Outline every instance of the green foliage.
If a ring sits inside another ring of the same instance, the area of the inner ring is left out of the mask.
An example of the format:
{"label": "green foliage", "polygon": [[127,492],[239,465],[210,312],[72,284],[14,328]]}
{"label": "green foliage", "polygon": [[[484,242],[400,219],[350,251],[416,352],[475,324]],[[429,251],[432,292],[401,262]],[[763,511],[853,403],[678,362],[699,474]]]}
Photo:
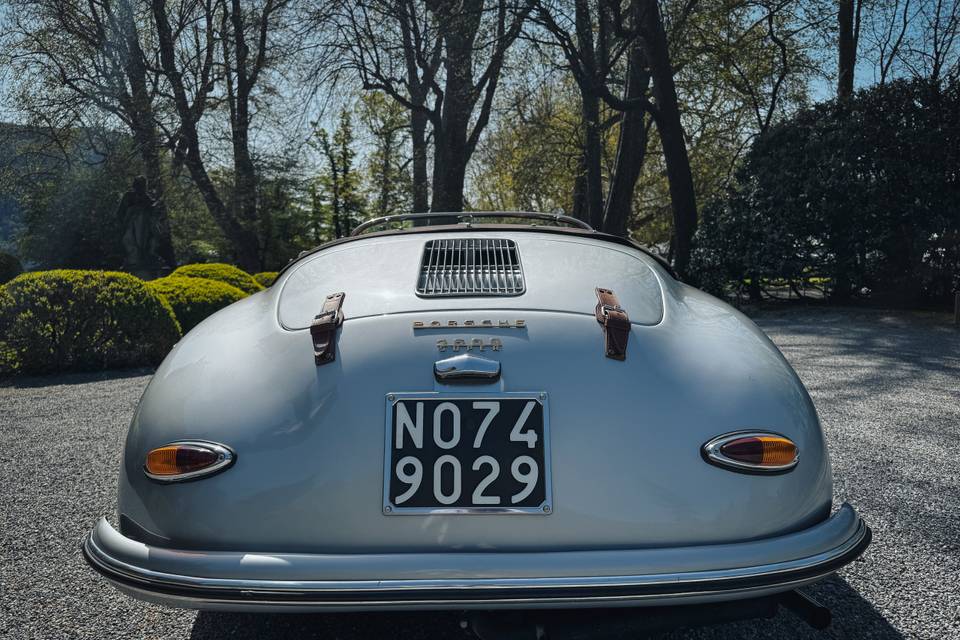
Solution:
{"label": "green foliage", "polygon": [[249,295],[245,292],[222,281],[197,277],[169,276],[148,282],[148,286],[169,303],[184,333],[188,332],[203,320],[217,311]]}
{"label": "green foliage", "polygon": [[348,235],[352,228],[364,218],[366,205],[361,192],[362,176],[354,165],[356,154],[354,148],[355,140],[350,112],[343,109],[336,129],[331,137],[325,129],[319,129],[317,133],[317,144],[327,165],[327,171],[320,174],[316,182],[313,201],[313,213],[317,228],[326,227],[332,231],[334,239]]}
{"label": "green foliage", "polygon": [[23,271],[21,263],[14,255],[3,252],[0,252],[0,285],[4,284],[18,275]]}
{"label": "green foliage", "polygon": [[22,274],[2,287],[0,292],[0,366],[8,372],[39,373],[100,370],[136,366],[156,366],[180,337],[180,328],[169,304],[146,286],[144,282],[128,273],[76,270],[55,270]]}
{"label": "green foliage", "polygon": [[317,238],[314,234],[307,184],[293,161],[279,159],[271,161],[263,160],[259,171],[260,219],[259,231],[261,251],[261,268],[276,268],[283,265],[302,251],[313,248],[327,239],[326,235]]}
{"label": "green foliage", "polygon": [[369,183],[369,194],[368,198],[373,215],[382,216],[408,212],[412,204],[412,178],[408,169],[408,159],[404,154],[404,150],[409,141],[410,116],[405,107],[381,91],[367,92],[361,97],[360,119],[373,138],[373,149],[366,161],[366,172]]}
{"label": "green foliage", "polygon": [[580,155],[581,130],[578,97],[571,82],[544,84],[533,88],[521,87],[510,96],[510,109],[506,118],[493,124],[479,144],[471,166],[471,178],[477,192],[475,207],[479,210],[522,210],[572,213],[574,184]]}
{"label": "green foliage", "polygon": [[269,272],[261,272],[253,275],[253,278],[260,284],[264,287],[268,287],[272,285],[279,273],[275,271],[271,271]]}
{"label": "green foliage", "polygon": [[830,279],[832,296],[843,299],[869,291],[873,297],[898,304],[947,303],[960,271],[960,181],[955,170],[960,164],[960,83],[944,87],[924,81],[901,81],[859,92],[849,100],[828,102],[804,111],[756,140],[729,196],[705,209],[692,265],[702,282],[713,289],[779,279],[798,284],[813,277]]}
{"label": "green foliage", "polygon": [[[45,164],[33,164],[32,157],[28,158],[30,165],[21,167],[13,191],[23,211],[22,228],[19,239],[20,252],[24,257],[45,267],[119,267],[123,261],[123,224],[116,214],[117,204],[140,167],[127,160],[123,145],[119,143],[115,153],[94,160],[75,158],[54,160],[47,158]],[[79,146],[75,153],[79,156],[82,152]]]}
{"label": "green foliage", "polygon": [[250,274],[232,265],[221,263],[210,263],[206,264],[192,264],[179,267],[170,275],[176,277],[206,278],[226,283],[241,290],[248,294],[256,293],[264,288],[261,284],[256,281]]}

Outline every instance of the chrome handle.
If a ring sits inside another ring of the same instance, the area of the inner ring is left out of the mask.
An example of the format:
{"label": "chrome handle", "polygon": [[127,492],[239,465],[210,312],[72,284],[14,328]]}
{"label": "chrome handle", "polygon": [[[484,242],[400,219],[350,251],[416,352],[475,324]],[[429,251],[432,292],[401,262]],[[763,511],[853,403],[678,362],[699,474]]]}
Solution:
{"label": "chrome handle", "polygon": [[462,354],[434,362],[434,369],[435,376],[439,381],[450,382],[491,381],[498,379],[501,373],[501,365],[499,361],[491,360],[468,354]]}

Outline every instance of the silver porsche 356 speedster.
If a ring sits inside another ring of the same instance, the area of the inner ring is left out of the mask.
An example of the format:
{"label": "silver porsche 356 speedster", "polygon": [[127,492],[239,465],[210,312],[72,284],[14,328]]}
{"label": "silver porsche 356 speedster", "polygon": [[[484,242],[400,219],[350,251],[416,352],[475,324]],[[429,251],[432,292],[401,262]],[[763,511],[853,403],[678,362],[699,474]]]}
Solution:
{"label": "silver porsche 356 speedster", "polygon": [[833,573],[863,553],[871,532],[849,504],[833,509],[831,468],[817,414],[802,383],[778,350],[752,322],[733,308],[679,281],[666,264],[627,240],[599,233],[562,215],[512,214],[454,214],[437,224],[371,231],[370,226],[417,218],[417,214],[379,219],[292,261],[272,286],[211,316],[182,339],[155,373],[131,421],[120,471],[116,526],[101,518],[82,545],[86,560],[116,586],[135,597],[195,609],[286,611],[415,609],[538,610],[621,606],[671,608],[761,601],[787,606],[813,623],[823,623],[822,609],[795,590]]}

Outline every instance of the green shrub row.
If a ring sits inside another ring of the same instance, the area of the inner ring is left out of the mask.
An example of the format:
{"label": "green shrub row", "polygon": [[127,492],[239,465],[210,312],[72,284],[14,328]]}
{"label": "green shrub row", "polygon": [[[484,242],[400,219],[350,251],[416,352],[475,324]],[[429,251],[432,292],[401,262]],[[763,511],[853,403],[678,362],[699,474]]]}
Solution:
{"label": "green shrub row", "polygon": [[208,316],[221,309],[247,296],[246,292],[232,285],[212,279],[171,275],[148,283],[149,287],[169,303],[184,333],[188,332]]}
{"label": "green shrub row", "polygon": [[274,271],[269,272],[262,272],[254,274],[253,277],[256,281],[264,287],[268,287],[271,286],[278,276],[278,272]]}
{"label": "green shrub row", "polygon": [[0,280],[0,375],[85,371],[157,365],[183,333],[190,330],[211,314],[271,284],[278,274],[269,272],[251,275],[233,266],[224,264],[197,264],[180,267],[167,277],[145,282],[128,273],[79,270],[57,270],[16,274],[20,269],[19,262],[4,260],[0,254],[0,277],[8,273],[12,279],[4,285]]}
{"label": "green shrub row", "polygon": [[22,274],[3,286],[0,295],[0,363],[4,373],[27,373],[36,374],[69,371],[85,371],[157,365],[181,336],[180,327],[170,305],[141,280],[127,273],[77,270],[54,270]]}
{"label": "green shrub row", "polygon": [[201,263],[181,266],[169,274],[174,277],[181,277],[202,278],[224,282],[249,294],[255,293],[265,288],[248,273],[232,265],[220,263]]}

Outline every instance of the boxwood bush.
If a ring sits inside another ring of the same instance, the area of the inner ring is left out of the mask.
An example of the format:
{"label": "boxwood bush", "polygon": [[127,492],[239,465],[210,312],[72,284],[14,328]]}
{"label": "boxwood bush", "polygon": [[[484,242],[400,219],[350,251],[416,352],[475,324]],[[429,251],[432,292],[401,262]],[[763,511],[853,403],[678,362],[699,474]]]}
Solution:
{"label": "boxwood bush", "polygon": [[259,283],[248,273],[232,265],[221,263],[202,263],[181,266],[172,272],[171,276],[203,278],[224,282],[249,294],[262,290],[264,287]]}
{"label": "boxwood bush", "polygon": [[254,274],[253,277],[256,281],[264,287],[268,287],[271,286],[278,276],[278,272],[274,271],[268,272],[262,272]]}
{"label": "boxwood bush", "polygon": [[176,276],[172,275],[147,283],[152,290],[163,297],[171,306],[183,332],[187,332],[213,313],[247,296],[246,292],[224,282],[205,278]]}
{"label": "boxwood bush", "polygon": [[136,366],[152,366],[158,364],[180,337],[180,327],[169,304],[139,279],[127,273],[78,270],[54,270],[22,274],[3,286],[0,302],[0,363],[8,373],[45,373],[67,371],[87,371]]}

